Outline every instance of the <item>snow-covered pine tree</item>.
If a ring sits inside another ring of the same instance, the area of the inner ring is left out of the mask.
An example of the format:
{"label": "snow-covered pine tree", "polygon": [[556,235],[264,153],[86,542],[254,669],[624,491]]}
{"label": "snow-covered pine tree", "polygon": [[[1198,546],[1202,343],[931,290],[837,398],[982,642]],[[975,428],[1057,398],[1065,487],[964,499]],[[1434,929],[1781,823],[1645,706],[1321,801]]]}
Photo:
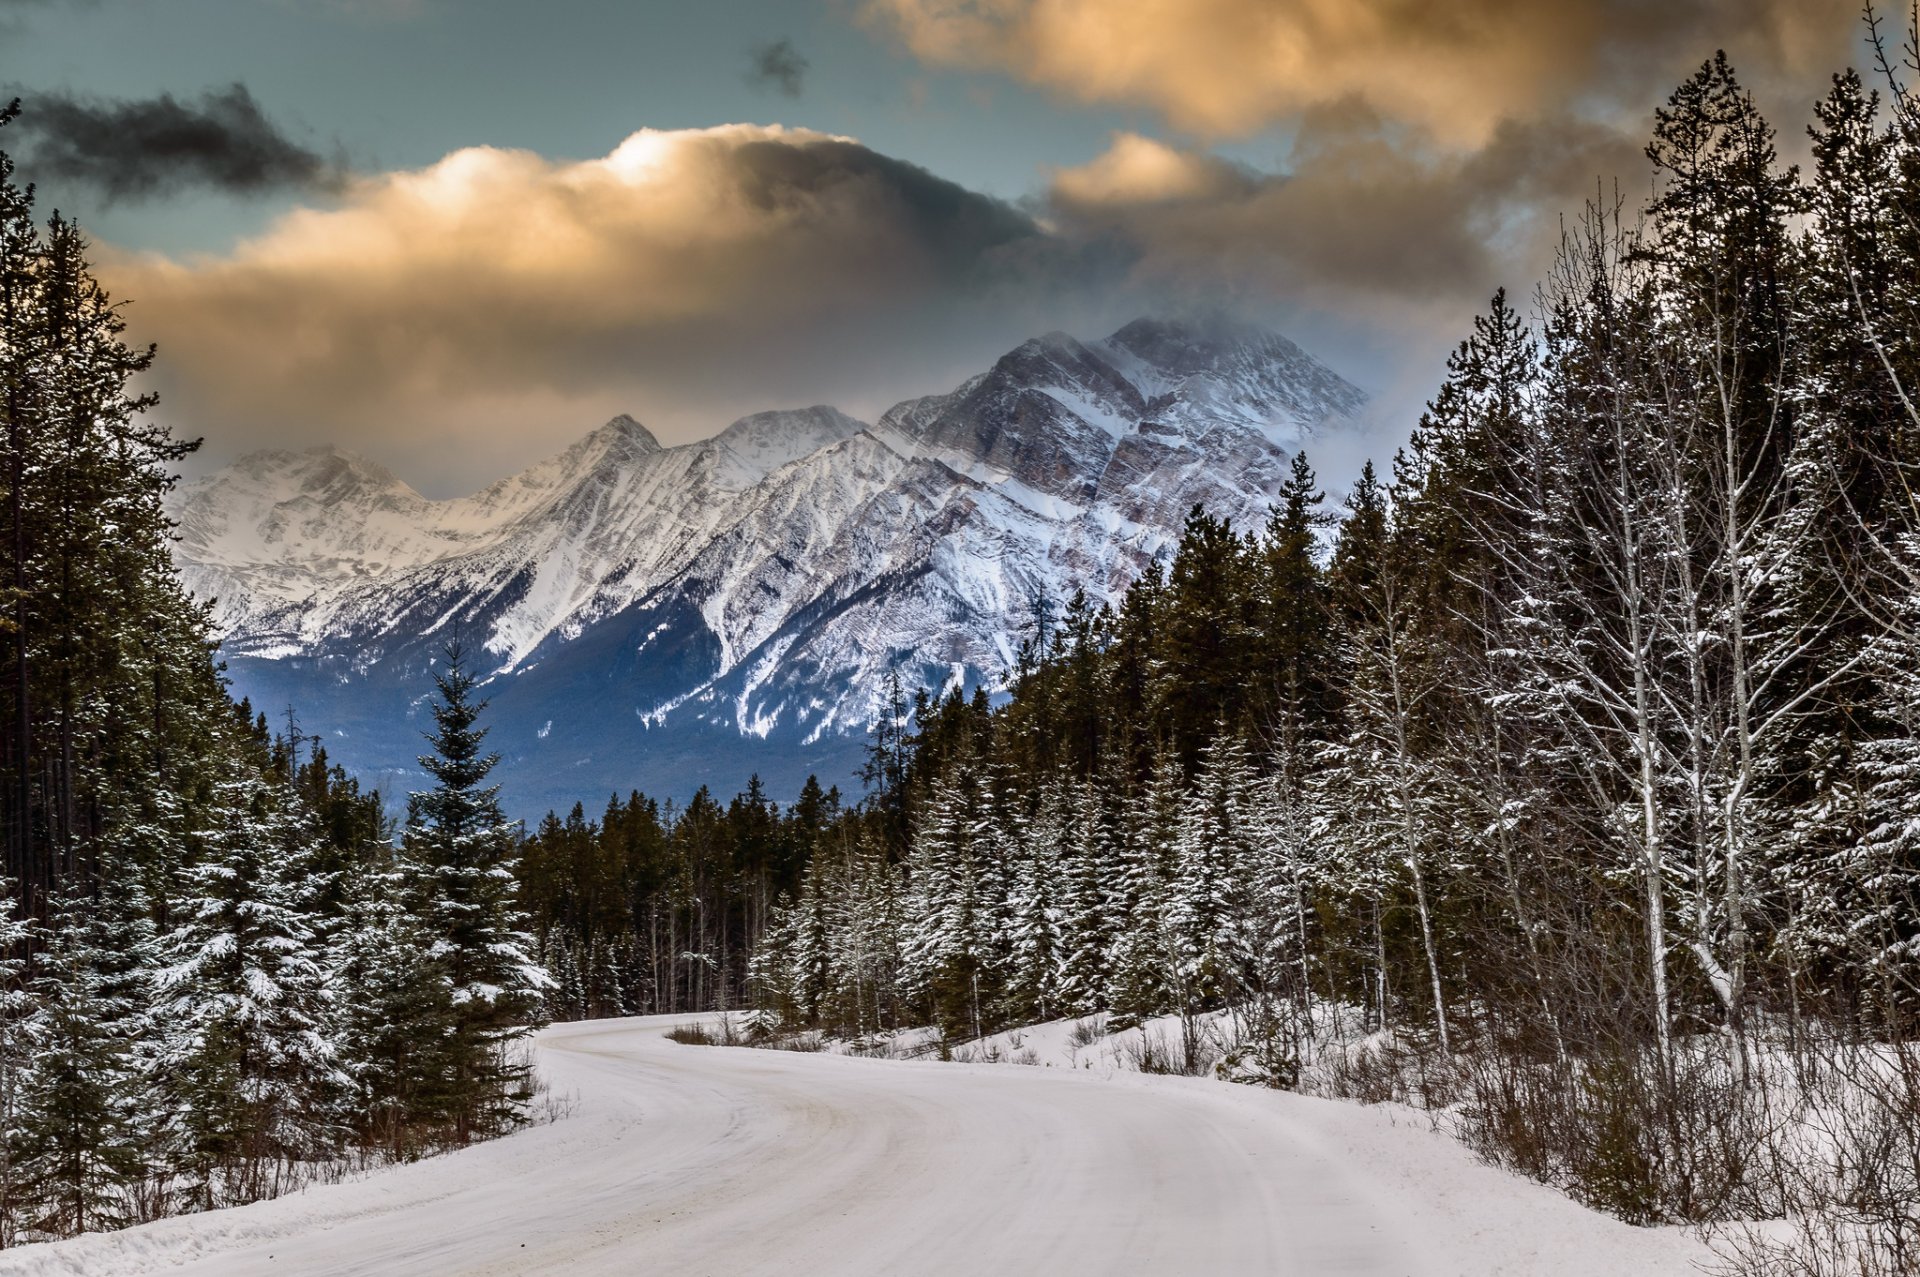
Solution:
{"label": "snow-covered pine tree", "polygon": [[183,1209],[203,1209],[269,1195],[300,1163],[331,1153],[338,1141],[331,1120],[339,1077],[327,1028],[325,976],[313,929],[303,909],[308,890],[304,871],[312,841],[279,789],[256,776],[223,782],[215,796],[216,826],[206,831],[201,861],[186,872],[177,926],[156,941],[164,960],[157,975],[155,1080],[163,1110],[164,1159],[178,1177],[177,1198]]}
{"label": "snow-covered pine tree", "polygon": [[33,1012],[33,1003],[24,986],[24,949],[36,929],[21,915],[16,883],[0,878],[0,1249],[13,1245],[19,1236],[24,1207],[31,1185],[19,1166],[21,1098],[31,1080],[32,1058],[25,1027]]}
{"label": "snow-covered pine tree", "polygon": [[146,1171],[143,1075],[124,1027],[142,1009],[125,1003],[126,984],[115,974],[113,956],[100,947],[101,931],[89,901],[71,894],[58,901],[31,988],[35,1009],[24,1031],[34,1062],[17,1103],[17,1170],[26,1186],[21,1231],[44,1240],[122,1226],[134,1220],[137,1183]]}
{"label": "snow-covered pine tree", "polygon": [[429,964],[429,936],[404,906],[402,875],[392,869],[356,876],[346,896],[344,920],[331,954],[326,980],[330,993],[330,1034],[344,1081],[338,1096],[342,1123],[368,1145],[397,1158],[410,1157],[439,1141],[445,1129],[434,1106],[449,1068],[451,1006],[449,989]]}
{"label": "snow-covered pine tree", "polygon": [[1062,866],[1064,873],[1061,933],[1060,995],[1063,1008],[1074,1015],[1090,1015],[1108,1006],[1112,951],[1115,935],[1111,881],[1116,869],[1097,791],[1090,782],[1073,786],[1070,797],[1067,853]]}
{"label": "snow-covered pine tree", "polygon": [[[1768,797],[1780,841],[1776,870],[1789,916],[1781,949],[1811,971],[1863,964],[1862,987],[1882,1015],[1916,994],[1904,991],[1899,949],[1920,931],[1914,877],[1920,870],[1913,825],[1916,713],[1911,676],[1920,570],[1920,515],[1912,500],[1912,458],[1920,454],[1920,422],[1909,393],[1917,383],[1916,246],[1911,183],[1916,179],[1911,140],[1879,120],[1879,100],[1851,70],[1836,77],[1810,131],[1815,167],[1807,198],[1817,232],[1808,238],[1798,387],[1803,406],[1788,475],[1795,502],[1787,517],[1807,527],[1786,565],[1786,609],[1795,621],[1829,612],[1834,618],[1799,657],[1807,672],[1794,680],[1823,679],[1829,686],[1769,752],[1769,770],[1788,781]],[[1893,115],[1911,124],[1911,102],[1896,94]]]}
{"label": "snow-covered pine tree", "polygon": [[797,933],[804,924],[801,902],[783,900],[775,902],[748,963],[747,973],[750,1004],[757,1020],[783,1028],[801,1028],[806,1023],[796,991],[801,982],[795,955]]}
{"label": "snow-covered pine tree", "polygon": [[1124,1027],[1172,1009],[1177,981],[1177,948],[1169,920],[1172,886],[1177,862],[1184,782],[1175,759],[1163,755],[1157,762],[1140,803],[1121,840],[1121,859],[1116,906],[1117,933],[1110,959],[1109,997],[1115,1026]]}
{"label": "snow-covered pine tree", "polygon": [[518,828],[501,814],[497,786],[484,784],[499,755],[482,752],[487,729],[477,724],[486,701],[474,699],[477,683],[457,642],[445,649],[446,668],[436,671],[435,730],[427,736],[434,750],[419,760],[436,782],[432,789],[411,796],[403,841],[406,907],[427,938],[430,973],[443,986],[451,1020],[444,1027],[449,1066],[438,1098],[453,1139],[461,1144],[518,1124],[531,1094],[528,1067],[516,1052],[517,1044],[536,1024],[551,976],[538,965],[518,902],[513,867],[518,851]]}
{"label": "snow-covered pine tree", "polygon": [[803,882],[798,908],[795,954],[796,985],[794,992],[806,1022],[818,1023],[835,998],[843,979],[837,960],[840,947],[838,936],[845,922],[840,912],[844,901],[842,876],[822,859],[818,867],[810,867]]}
{"label": "snow-covered pine tree", "polygon": [[877,1031],[896,1023],[902,989],[902,959],[906,892],[899,869],[888,862],[884,849],[863,839],[848,839],[841,848],[846,888],[839,917],[835,950],[838,1020],[854,1034]]}
{"label": "snow-covered pine tree", "polygon": [[[1874,738],[1860,744],[1860,770],[1864,781],[1863,834],[1857,846],[1841,848],[1806,875],[1818,889],[1807,901],[1813,938],[1825,954],[1841,954],[1855,968],[1876,1011],[1891,1023],[1920,1012],[1920,978],[1914,956],[1920,948],[1920,589],[1902,607],[1897,625],[1874,639],[1868,650],[1868,668],[1879,682],[1878,723]],[[1920,579],[1920,534],[1910,535],[1904,548]]]}
{"label": "snow-covered pine tree", "polygon": [[1308,1051],[1313,1028],[1308,993],[1301,988],[1306,968],[1304,902],[1304,854],[1292,816],[1304,825],[1304,812],[1286,810],[1273,777],[1257,777],[1248,789],[1241,818],[1248,834],[1220,947],[1229,982],[1228,1003],[1238,1025],[1237,1045],[1223,1065],[1235,1080],[1291,1086]]}
{"label": "snow-covered pine tree", "polygon": [[1194,781],[1187,794],[1180,826],[1177,869],[1172,884],[1169,924],[1177,946],[1181,1004],[1189,1012],[1225,998],[1234,988],[1229,929],[1245,907],[1245,870],[1251,854],[1250,800],[1255,778],[1245,745],[1237,736],[1222,728],[1207,745]]}
{"label": "snow-covered pine tree", "polygon": [[996,989],[996,917],[1000,907],[991,898],[994,846],[1002,840],[986,785],[977,773],[963,770],[957,777],[940,781],[924,808],[908,862],[909,902],[903,946],[903,971],[913,996],[923,1004],[948,1036],[975,1036],[984,1031]]}
{"label": "snow-covered pine tree", "polygon": [[554,931],[541,961],[554,980],[544,997],[548,1019],[564,1022],[586,1018],[587,996],[580,962],[576,956],[576,945],[566,934]]}
{"label": "snow-covered pine tree", "polygon": [[[12,163],[0,152],[0,576],[8,624],[0,632],[0,720],[0,840],[30,913],[43,918],[68,879],[84,872],[109,823],[135,812],[194,803],[221,763],[220,737],[231,709],[210,660],[207,610],[189,597],[172,568],[164,496],[176,481],[177,463],[197,445],[178,441],[148,413],[154,401],[131,385],[151,364],[153,352],[124,342],[125,317],[91,272],[86,241],[73,223],[57,215],[36,227],[29,191],[11,183]],[[0,125],[17,112],[0,109]]]}
{"label": "snow-covered pine tree", "polygon": [[1255,719],[1277,740],[1317,738],[1335,714],[1334,667],[1335,635],[1325,573],[1319,559],[1319,534],[1335,521],[1324,509],[1324,495],[1304,452],[1297,452],[1254,557],[1254,593],[1256,678],[1247,695],[1260,706]]}
{"label": "snow-covered pine tree", "polygon": [[1027,823],[1019,842],[1010,907],[1012,938],[1008,991],[1010,1009],[1016,1018],[1046,1020],[1061,1013],[1062,950],[1060,852],[1067,843],[1066,815],[1060,786],[1054,782],[1042,788],[1034,817]]}

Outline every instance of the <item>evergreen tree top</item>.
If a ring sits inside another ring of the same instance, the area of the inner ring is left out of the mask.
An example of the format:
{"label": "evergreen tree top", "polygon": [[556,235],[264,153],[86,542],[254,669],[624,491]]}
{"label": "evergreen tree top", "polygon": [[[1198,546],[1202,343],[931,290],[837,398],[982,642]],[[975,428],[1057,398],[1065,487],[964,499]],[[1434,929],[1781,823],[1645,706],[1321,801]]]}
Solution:
{"label": "evergreen tree top", "polygon": [[435,672],[435,683],[440,699],[434,707],[435,730],[426,735],[435,752],[420,756],[419,762],[437,782],[431,791],[413,795],[409,807],[409,834],[416,838],[428,831],[449,843],[506,830],[507,825],[498,802],[499,786],[482,784],[500,759],[500,754],[481,752],[488,728],[478,725],[478,718],[489,702],[472,696],[478,682],[468,670],[464,649],[457,641],[445,648],[446,668]]}

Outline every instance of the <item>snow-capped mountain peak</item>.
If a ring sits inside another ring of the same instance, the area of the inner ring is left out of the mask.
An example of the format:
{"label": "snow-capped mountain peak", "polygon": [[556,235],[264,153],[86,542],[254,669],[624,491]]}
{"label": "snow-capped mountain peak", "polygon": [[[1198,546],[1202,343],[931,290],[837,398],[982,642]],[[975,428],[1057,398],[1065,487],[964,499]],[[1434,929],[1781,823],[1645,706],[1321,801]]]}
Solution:
{"label": "snow-capped mountain peak", "polygon": [[401,708],[419,695],[432,651],[452,636],[484,649],[494,673],[495,743],[508,757],[508,776],[546,777],[528,804],[603,795],[653,769],[652,790],[689,789],[715,751],[774,750],[752,766],[795,785],[807,769],[842,767],[859,749],[893,672],[909,685],[998,684],[1042,600],[1116,599],[1151,559],[1168,551],[1196,501],[1240,523],[1263,517],[1301,440],[1361,406],[1363,395],[1281,335],[1213,316],[1194,320],[1139,320],[1096,342],[1056,332],[1023,343],[951,391],[902,402],[869,426],[827,405],[750,414],[701,441],[666,448],[633,417],[618,416],[558,455],[463,499],[431,501],[377,465],[333,449],[254,454],[177,492],[178,560],[190,587],[218,602],[234,682],[260,704],[293,703],[308,721],[338,724],[337,755],[372,774],[405,773],[417,748]]}

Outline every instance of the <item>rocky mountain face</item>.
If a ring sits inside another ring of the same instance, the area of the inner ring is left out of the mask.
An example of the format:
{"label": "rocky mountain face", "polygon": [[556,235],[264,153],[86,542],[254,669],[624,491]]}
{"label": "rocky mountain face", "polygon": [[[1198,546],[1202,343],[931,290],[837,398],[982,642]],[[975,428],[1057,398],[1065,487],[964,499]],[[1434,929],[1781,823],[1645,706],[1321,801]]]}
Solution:
{"label": "rocky mountain face", "polygon": [[868,425],[827,406],[752,415],[697,443],[664,449],[638,421],[619,416],[558,456],[464,499],[431,501],[379,466],[330,448],[253,454],[176,492],[177,562],[194,592],[214,601],[234,689],[277,718],[290,706],[306,730],[323,729],[333,756],[396,794],[413,787],[431,665],[456,637],[490,668],[493,734],[510,809],[522,816],[636,787],[682,799],[704,782],[727,794],[758,770],[775,796],[789,796],[809,771],[847,787],[893,671],[907,688],[997,685],[1040,610],[1074,594],[1114,601],[1152,558],[1168,553],[1194,503],[1241,524],[1263,519],[1293,451],[1324,425],[1355,413],[1364,396],[1282,336],[1220,320],[1193,324],[1140,320],[1095,343],[1056,333],[1026,342],[950,393],[907,401]]}

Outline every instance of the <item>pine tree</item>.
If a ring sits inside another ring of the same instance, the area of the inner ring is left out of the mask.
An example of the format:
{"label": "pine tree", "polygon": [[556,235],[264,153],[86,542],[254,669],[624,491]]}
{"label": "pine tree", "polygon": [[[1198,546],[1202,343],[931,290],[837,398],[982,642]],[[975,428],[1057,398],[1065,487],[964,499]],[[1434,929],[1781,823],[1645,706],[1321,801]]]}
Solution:
{"label": "pine tree", "polygon": [[164,1108],[167,1161],[182,1177],[178,1196],[187,1209],[202,1209],[263,1196],[288,1166],[326,1152],[336,1144],[330,1121],[338,1078],[333,1045],[326,1035],[326,988],[316,938],[306,912],[305,856],[312,846],[296,815],[282,808],[282,794],[259,778],[225,782],[216,797],[219,824],[207,832],[203,861],[186,872],[180,925],[157,941],[165,962],[158,974],[156,1081]]}
{"label": "pine tree", "polygon": [[1314,473],[1304,453],[1296,453],[1256,555],[1255,641],[1261,677],[1247,690],[1264,701],[1259,723],[1271,736],[1304,740],[1322,733],[1337,711],[1330,598],[1319,558],[1319,535],[1331,522]]}
{"label": "pine tree", "polygon": [[530,1093],[527,1066],[515,1057],[514,1045],[534,1027],[551,977],[532,959],[533,945],[518,905],[513,869],[518,850],[517,829],[500,812],[497,787],[484,784],[499,755],[482,752],[486,729],[477,725],[486,702],[474,699],[477,681],[466,668],[464,651],[456,644],[445,649],[446,668],[434,675],[440,700],[434,707],[435,731],[427,737],[435,750],[419,760],[436,782],[432,790],[412,795],[403,842],[409,911],[427,938],[429,967],[451,1010],[445,1032],[449,1062],[440,1099],[454,1139],[461,1143],[518,1124]]}
{"label": "pine tree", "polygon": [[[756,1020],[778,1028],[796,1029],[806,1027],[812,1022],[804,1012],[803,978],[796,954],[799,931],[804,924],[803,906],[797,901],[780,901],[774,908],[753,952],[748,968],[750,999]],[[564,978],[557,970],[555,978]]]}
{"label": "pine tree", "polygon": [[1020,841],[1009,910],[1013,934],[1008,979],[1008,1001],[1014,1017],[1047,1021],[1062,1012],[1061,983],[1062,947],[1061,910],[1057,896],[1061,884],[1058,855],[1064,831],[1057,793],[1042,794],[1040,810]]}
{"label": "pine tree", "polygon": [[1155,711],[1183,765],[1193,766],[1218,723],[1235,709],[1248,682],[1247,606],[1243,588],[1246,547],[1228,524],[1197,506],[1189,514],[1169,574],[1156,654],[1160,660],[1153,679]]}
{"label": "pine tree", "polygon": [[18,1102],[18,1173],[31,1187],[23,1225],[32,1234],[46,1239],[119,1227],[131,1221],[130,1202],[132,1186],[146,1170],[143,1122],[138,1107],[145,1098],[131,1040],[118,1031],[135,1011],[115,999],[108,955],[98,948],[96,924],[86,903],[70,896],[60,902],[31,992],[37,1005],[24,1033],[33,1050],[34,1066]]}
{"label": "pine tree", "polygon": [[806,1024],[817,1024],[835,989],[835,921],[829,889],[826,883],[826,867],[822,864],[809,869],[791,916],[791,957],[789,994],[799,1019]]}
{"label": "pine tree", "polygon": [[1075,786],[1071,797],[1068,853],[1063,865],[1065,896],[1062,909],[1060,995],[1064,1008],[1079,1016],[1107,1009],[1114,930],[1112,891],[1108,885],[1113,873],[1113,854],[1096,792],[1091,782]]}
{"label": "pine tree", "polygon": [[[192,601],[173,571],[163,498],[176,481],[175,467],[196,445],[176,440],[147,414],[155,402],[131,384],[151,365],[152,351],[126,345],[121,311],[92,275],[85,241],[75,225],[56,216],[42,229],[33,223],[31,192],[12,184],[12,162],[0,151],[0,608],[8,624],[0,629],[0,821],[9,867],[32,914],[42,917],[70,879],[91,875],[100,844],[128,823],[180,815],[176,838],[200,818],[195,809],[220,767],[228,704],[212,662],[206,609]],[[176,846],[165,840],[152,849],[162,861]],[[18,103],[0,111],[0,127],[17,114]]]}
{"label": "pine tree", "polygon": [[1164,757],[1153,769],[1152,778],[1123,837],[1116,909],[1119,930],[1110,959],[1109,995],[1116,1027],[1125,1027],[1173,1008],[1177,983],[1177,946],[1170,924],[1173,882],[1178,856],[1180,821],[1184,804],[1183,779],[1174,760]]}
{"label": "pine tree", "polygon": [[433,1144],[441,1133],[443,1080],[453,1067],[449,1057],[453,1017],[450,991],[429,961],[429,934],[404,905],[404,875],[393,869],[357,875],[345,898],[343,923],[332,953],[326,981],[330,994],[330,1032],[343,1081],[338,1094],[342,1122],[367,1144],[406,1158]]}
{"label": "pine tree", "polygon": [[[1907,600],[1897,626],[1874,638],[1868,652],[1868,669],[1877,681],[1879,722],[1873,739],[1861,744],[1862,835],[1856,845],[1844,845],[1795,876],[1807,887],[1804,927],[1827,954],[1841,954],[1858,976],[1875,1010],[1893,1023],[1920,1010],[1920,981],[1914,976],[1913,953],[1920,940],[1920,590]],[[1920,536],[1913,536],[1905,548],[1920,572]]]}
{"label": "pine tree", "polygon": [[963,771],[959,777],[939,783],[923,810],[924,818],[908,862],[909,918],[903,940],[902,969],[912,994],[926,1005],[947,1036],[983,1033],[997,990],[997,916],[1006,898],[994,901],[994,849],[1004,841],[983,779]]}
{"label": "pine tree", "polygon": [[14,884],[0,878],[0,1249],[16,1243],[30,1202],[33,1184],[20,1165],[18,1151],[21,1140],[22,1098],[32,1081],[32,1054],[26,1029],[34,1008],[23,981],[26,965],[23,952],[37,929],[18,914],[21,906]]}
{"label": "pine tree", "polygon": [[1209,744],[1182,812],[1175,874],[1169,911],[1169,926],[1175,938],[1183,1009],[1190,1011],[1221,1001],[1233,990],[1230,934],[1237,911],[1244,905],[1245,871],[1251,855],[1249,805],[1255,779],[1244,744],[1233,734],[1222,729]]}

